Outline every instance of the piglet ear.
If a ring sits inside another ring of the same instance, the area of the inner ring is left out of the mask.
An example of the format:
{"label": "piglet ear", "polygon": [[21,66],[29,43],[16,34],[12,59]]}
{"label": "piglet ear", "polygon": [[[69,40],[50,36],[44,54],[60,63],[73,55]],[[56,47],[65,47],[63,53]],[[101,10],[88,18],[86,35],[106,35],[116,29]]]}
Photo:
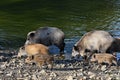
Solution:
{"label": "piglet ear", "polygon": [[34,56],[32,54],[31,58],[34,59]]}
{"label": "piglet ear", "polygon": [[96,55],[93,55],[94,58],[96,58]]}
{"label": "piglet ear", "polygon": [[33,60],[34,59],[34,55],[30,56],[29,55],[30,60]]}
{"label": "piglet ear", "polygon": [[20,48],[24,50],[25,48],[25,46],[23,46]]}

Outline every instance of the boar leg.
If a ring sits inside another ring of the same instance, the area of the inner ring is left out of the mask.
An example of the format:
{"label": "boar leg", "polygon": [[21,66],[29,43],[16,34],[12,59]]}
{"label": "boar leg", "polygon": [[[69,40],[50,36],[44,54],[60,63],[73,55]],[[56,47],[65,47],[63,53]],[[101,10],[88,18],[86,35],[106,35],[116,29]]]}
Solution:
{"label": "boar leg", "polygon": [[61,44],[60,46],[58,46],[60,49],[60,55],[63,55],[64,53],[64,51],[65,43]]}
{"label": "boar leg", "polygon": [[116,66],[117,69],[119,67],[117,63],[117,60],[113,60],[113,62]]}
{"label": "boar leg", "polygon": [[97,61],[99,65],[98,69],[99,68],[103,67],[102,66],[102,61]]}
{"label": "boar leg", "polygon": [[36,64],[38,65],[41,70],[43,65],[44,65],[44,61],[40,61]]}
{"label": "boar leg", "polygon": [[[50,68],[51,71],[53,68],[53,61],[48,61],[47,64],[48,64],[48,68]],[[51,66],[49,66],[49,65],[50,65]]]}

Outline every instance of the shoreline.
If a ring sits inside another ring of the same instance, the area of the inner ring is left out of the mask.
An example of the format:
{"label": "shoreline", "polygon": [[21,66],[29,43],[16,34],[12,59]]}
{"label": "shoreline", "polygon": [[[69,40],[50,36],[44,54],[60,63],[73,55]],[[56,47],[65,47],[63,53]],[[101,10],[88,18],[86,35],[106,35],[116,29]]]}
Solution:
{"label": "shoreline", "polygon": [[[101,68],[97,68],[100,67],[96,64],[92,64],[88,65],[84,63],[82,62],[84,61],[67,60],[55,60],[54,63],[53,70],[42,68],[44,69],[41,69],[37,66],[34,64],[26,64],[24,60],[25,60],[25,58],[21,58],[19,59],[15,56],[17,56],[17,51],[15,50],[5,50],[1,51],[0,52],[0,80],[120,80],[120,66],[119,64],[119,69],[116,68],[116,66],[112,66],[109,68],[108,69],[106,65],[102,65],[102,67]],[[120,61],[119,62],[120,64]]]}

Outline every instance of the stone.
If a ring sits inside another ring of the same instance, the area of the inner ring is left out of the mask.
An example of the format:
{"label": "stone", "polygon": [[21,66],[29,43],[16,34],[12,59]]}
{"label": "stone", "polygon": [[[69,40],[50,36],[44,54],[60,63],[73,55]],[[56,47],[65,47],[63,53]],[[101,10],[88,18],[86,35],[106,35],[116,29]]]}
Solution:
{"label": "stone", "polygon": [[80,69],[81,73],[83,70],[84,69]]}
{"label": "stone", "polygon": [[3,71],[0,71],[0,74],[3,74]]}
{"label": "stone", "polygon": [[71,76],[66,76],[66,79],[69,80],[73,80],[73,77]]}
{"label": "stone", "polygon": [[77,73],[77,76],[83,76],[83,74],[84,73],[81,72]]}
{"label": "stone", "polygon": [[52,72],[51,72],[50,76],[52,77],[56,77],[58,75],[56,73]]}
{"label": "stone", "polygon": [[5,69],[6,68],[6,64],[2,64],[4,65],[1,65],[1,68]]}
{"label": "stone", "polygon": [[96,74],[92,72],[88,72],[89,77],[90,79],[95,77],[96,75]]}
{"label": "stone", "polygon": [[102,71],[105,71],[106,69],[106,65],[103,65],[101,68]]}
{"label": "stone", "polygon": [[54,78],[50,77],[49,76],[48,80],[52,80]]}
{"label": "stone", "polygon": [[30,75],[27,73],[24,74],[25,77]]}
{"label": "stone", "polygon": [[65,66],[65,64],[61,64],[61,68],[64,68]]}
{"label": "stone", "polygon": [[77,73],[73,73],[73,77],[77,77]]}
{"label": "stone", "polygon": [[33,80],[37,80],[38,79],[36,75],[32,75],[32,78]]}
{"label": "stone", "polygon": [[7,73],[6,76],[12,76],[13,72],[9,72],[11,73]]}
{"label": "stone", "polygon": [[85,76],[84,75],[83,80],[86,80],[88,78]]}
{"label": "stone", "polygon": [[26,80],[23,78],[17,78],[17,80]]}
{"label": "stone", "polygon": [[45,70],[43,68],[40,72],[40,74],[42,74],[46,75],[47,74]]}

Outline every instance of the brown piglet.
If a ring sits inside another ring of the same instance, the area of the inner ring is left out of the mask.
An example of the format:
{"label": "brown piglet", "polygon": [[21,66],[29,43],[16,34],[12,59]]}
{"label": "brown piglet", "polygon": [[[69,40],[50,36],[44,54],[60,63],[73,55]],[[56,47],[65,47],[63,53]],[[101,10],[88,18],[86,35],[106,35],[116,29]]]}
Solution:
{"label": "brown piglet", "polygon": [[96,62],[97,60],[98,64],[106,63],[109,64],[109,68],[112,64],[113,62],[117,67],[117,61],[116,57],[111,54],[105,53],[97,53],[99,54],[95,53],[97,54],[93,54],[90,60],[92,62]]}
{"label": "brown piglet", "polygon": [[53,64],[54,58],[52,55],[44,54],[37,54],[29,56],[25,59],[26,64],[27,63],[32,63],[32,62],[36,63],[41,69],[43,65],[48,64],[46,65],[50,64],[50,68],[52,69],[53,68]]}

